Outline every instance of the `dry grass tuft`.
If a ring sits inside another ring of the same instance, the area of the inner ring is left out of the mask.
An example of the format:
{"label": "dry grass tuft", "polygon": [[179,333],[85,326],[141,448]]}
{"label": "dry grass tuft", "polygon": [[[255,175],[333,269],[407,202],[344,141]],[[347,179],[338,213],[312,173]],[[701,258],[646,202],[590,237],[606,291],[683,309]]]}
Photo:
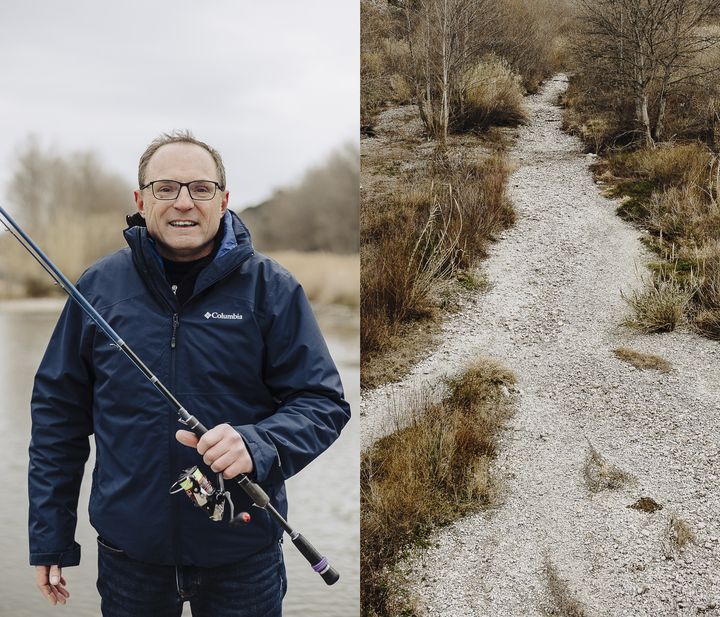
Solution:
{"label": "dry grass tuft", "polygon": [[626,178],[639,177],[648,181],[657,189],[663,189],[682,186],[706,186],[712,155],[706,146],[697,142],[681,144],[670,143],[654,148],[643,148],[638,150],[613,154],[608,160],[614,174]]}
{"label": "dry grass tuft", "polygon": [[514,215],[505,192],[510,169],[504,155],[494,154],[478,161],[458,160],[453,161],[440,157],[430,165],[427,176],[418,181],[400,182],[394,191],[376,203],[364,203],[361,213],[362,244],[361,249],[361,312],[362,384],[367,387],[366,367],[381,355],[391,352],[398,345],[398,334],[407,324],[434,318],[438,304],[438,288],[452,279],[458,269],[467,267],[484,254],[491,237],[512,223]]}
{"label": "dry grass tuft", "polygon": [[657,370],[666,374],[671,368],[671,364],[665,359],[658,355],[642,353],[625,347],[619,347],[613,350],[615,356],[637,368],[642,370],[649,369]]}
{"label": "dry grass tuft", "polygon": [[606,461],[598,451],[589,442],[589,450],[583,470],[584,479],[589,490],[594,493],[607,489],[612,490],[616,490],[633,482],[633,477],[616,466]]}
{"label": "dry grass tuft", "polygon": [[623,294],[623,297],[633,310],[633,315],[625,320],[624,324],[648,333],[667,332],[673,330],[684,321],[684,317],[692,296],[691,292],[675,277],[661,273],[644,280],[644,287],[640,290],[633,290],[629,295]]}
{"label": "dry grass tuft", "polygon": [[708,310],[701,310],[697,312],[693,321],[693,326],[697,332],[715,340],[720,340],[720,310],[716,309],[712,309]]}
{"label": "dry grass tuft", "polygon": [[524,90],[521,76],[514,72],[507,61],[495,55],[491,54],[469,70],[463,77],[461,89],[463,93],[458,122],[462,130],[485,128],[491,125],[500,126],[514,126],[526,122],[527,116],[524,106]]}
{"label": "dry grass tuft", "polygon": [[405,421],[403,428],[379,441],[363,454],[361,464],[361,585],[363,612],[367,615],[398,615],[395,563],[406,548],[423,543],[433,528],[447,524],[491,501],[495,491],[489,468],[491,458],[495,452],[497,435],[510,410],[509,402],[502,389],[516,382],[513,374],[492,360],[481,360],[472,365],[460,376],[449,382],[449,393],[443,401],[435,404],[424,399]]}
{"label": "dry grass tuft", "polygon": [[563,580],[560,576],[556,567],[551,561],[549,557],[546,558],[544,566],[551,606],[548,611],[548,614],[558,617],[589,617],[589,614],[584,604],[576,599],[567,581]]}
{"label": "dry grass tuft", "polygon": [[720,208],[714,201],[708,200],[706,193],[696,186],[683,185],[678,187],[670,187],[660,192],[653,193],[647,206],[647,214],[643,221],[659,249],[672,254],[676,247],[683,247],[683,254],[689,254],[710,242],[717,241],[720,224]]}
{"label": "dry grass tuft", "polygon": [[673,514],[669,519],[663,535],[662,546],[664,555],[668,559],[672,559],[681,553],[688,544],[695,543],[696,538],[688,523],[683,519]]}

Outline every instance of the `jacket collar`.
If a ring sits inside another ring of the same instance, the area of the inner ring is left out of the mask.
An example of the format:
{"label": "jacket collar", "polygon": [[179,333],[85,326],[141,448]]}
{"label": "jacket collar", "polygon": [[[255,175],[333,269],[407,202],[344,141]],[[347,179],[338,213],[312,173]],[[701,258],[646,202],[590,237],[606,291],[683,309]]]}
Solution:
{"label": "jacket collar", "polygon": [[[213,261],[201,272],[196,282],[194,293],[198,292],[226,275],[254,252],[250,232],[242,221],[235,213],[227,209],[223,219],[223,236]],[[175,299],[165,279],[162,259],[157,250],[154,239],[149,234],[143,218],[137,214],[126,217],[128,226],[123,233],[132,253],[133,260],[140,272],[164,298],[166,302],[175,303]]]}

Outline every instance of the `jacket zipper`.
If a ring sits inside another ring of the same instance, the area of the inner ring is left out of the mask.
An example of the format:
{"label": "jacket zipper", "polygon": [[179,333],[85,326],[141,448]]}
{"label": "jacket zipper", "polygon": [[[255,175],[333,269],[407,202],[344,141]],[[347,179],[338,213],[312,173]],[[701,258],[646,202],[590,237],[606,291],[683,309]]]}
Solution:
{"label": "jacket zipper", "polygon": [[[180,506],[179,500],[174,500],[172,504],[173,518],[172,516],[173,539],[173,549],[175,562],[178,566],[182,563],[181,556],[182,554],[181,545]],[[172,330],[170,344],[170,383],[169,388],[171,392],[175,392],[176,374],[176,360],[177,330],[179,326],[179,313],[173,309],[172,322]],[[177,474],[177,463],[175,455],[176,442],[175,444],[174,430],[177,420],[172,414],[168,414],[169,451],[170,473],[172,478],[174,468]]]}
{"label": "jacket zipper", "polygon": [[[176,376],[176,362],[177,332],[179,327],[180,305],[176,303],[177,308],[169,304],[161,293],[164,302],[172,311],[172,326],[170,344],[170,383],[169,388],[171,392],[175,392]],[[173,549],[175,561],[178,565],[182,563],[182,550],[181,546],[182,538],[180,522],[180,500],[175,500],[172,505],[173,517],[172,523],[174,540]],[[174,431],[177,419],[169,414],[169,452],[170,472],[172,477],[172,470],[178,466],[174,455],[175,441]],[[228,276],[255,253],[252,251],[232,268],[208,283],[201,291],[208,288],[216,282]],[[196,297],[195,293],[184,303],[186,304]]]}
{"label": "jacket zipper", "polygon": [[[176,335],[177,329],[179,325],[179,313],[173,313],[172,327],[171,344],[171,349],[175,350],[176,344]],[[173,372],[173,379],[174,377],[174,370]]]}

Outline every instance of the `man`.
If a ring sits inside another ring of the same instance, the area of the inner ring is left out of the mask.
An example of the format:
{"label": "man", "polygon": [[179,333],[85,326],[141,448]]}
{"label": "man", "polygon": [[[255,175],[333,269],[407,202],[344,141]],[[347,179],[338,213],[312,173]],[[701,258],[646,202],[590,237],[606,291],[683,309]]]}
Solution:
{"label": "man", "polygon": [[[178,430],[176,415],[154,387],[71,300],[66,304],[38,371],[33,392],[29,477],[30,518],[30,563],[36,566],[37,587],[52,604],[65,603],[69,595],[62,569],[80,563],[80,547],[74,540],[78,495],[91,432],[95,434],[96,458],[89,509],[91,522],[98,533],[98,584],[104,616],[179,616],[186,598],[197,616],[279,616],[286,585],[280,545],[282,531],[264,510],[254,510],[251,522],[239,529],[214,521],[183,494],[168,494],[181,471],[197,464],[212,482],[218,472],[228,479],[245,472],[262,485],[281,514],[287,511],[284,482],[331,445],[350,416],[340,381],[301,287],[281,266],[253,250],[248,229],[229,209],[223,162],[217,151],[183,131],[156,138],[139,160],[139,189],[134,192],[137,209],[124,233],[129,247],[102,259],[88,269],[78,281],[79,290],[191,413],[211,430],[199,440],[189,431]],[[250,501],[234,482],[227,482],[236,511],[250,510]]]}

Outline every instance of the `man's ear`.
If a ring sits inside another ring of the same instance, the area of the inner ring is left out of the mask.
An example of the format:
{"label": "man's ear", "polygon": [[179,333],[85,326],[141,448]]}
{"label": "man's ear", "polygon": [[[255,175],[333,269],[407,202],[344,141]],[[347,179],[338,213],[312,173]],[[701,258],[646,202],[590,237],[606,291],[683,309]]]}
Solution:
{"label": "man's ear", "polygon": [[225,190],[221,204],[221,213],[224,214],[228,206],[229,196],[229,191]]}
{"label": "man's ear", "polygon": [[138,212],[144,217],[145,213],[144,212],[144,204],[140,190],[133,191],[134,198]]}

